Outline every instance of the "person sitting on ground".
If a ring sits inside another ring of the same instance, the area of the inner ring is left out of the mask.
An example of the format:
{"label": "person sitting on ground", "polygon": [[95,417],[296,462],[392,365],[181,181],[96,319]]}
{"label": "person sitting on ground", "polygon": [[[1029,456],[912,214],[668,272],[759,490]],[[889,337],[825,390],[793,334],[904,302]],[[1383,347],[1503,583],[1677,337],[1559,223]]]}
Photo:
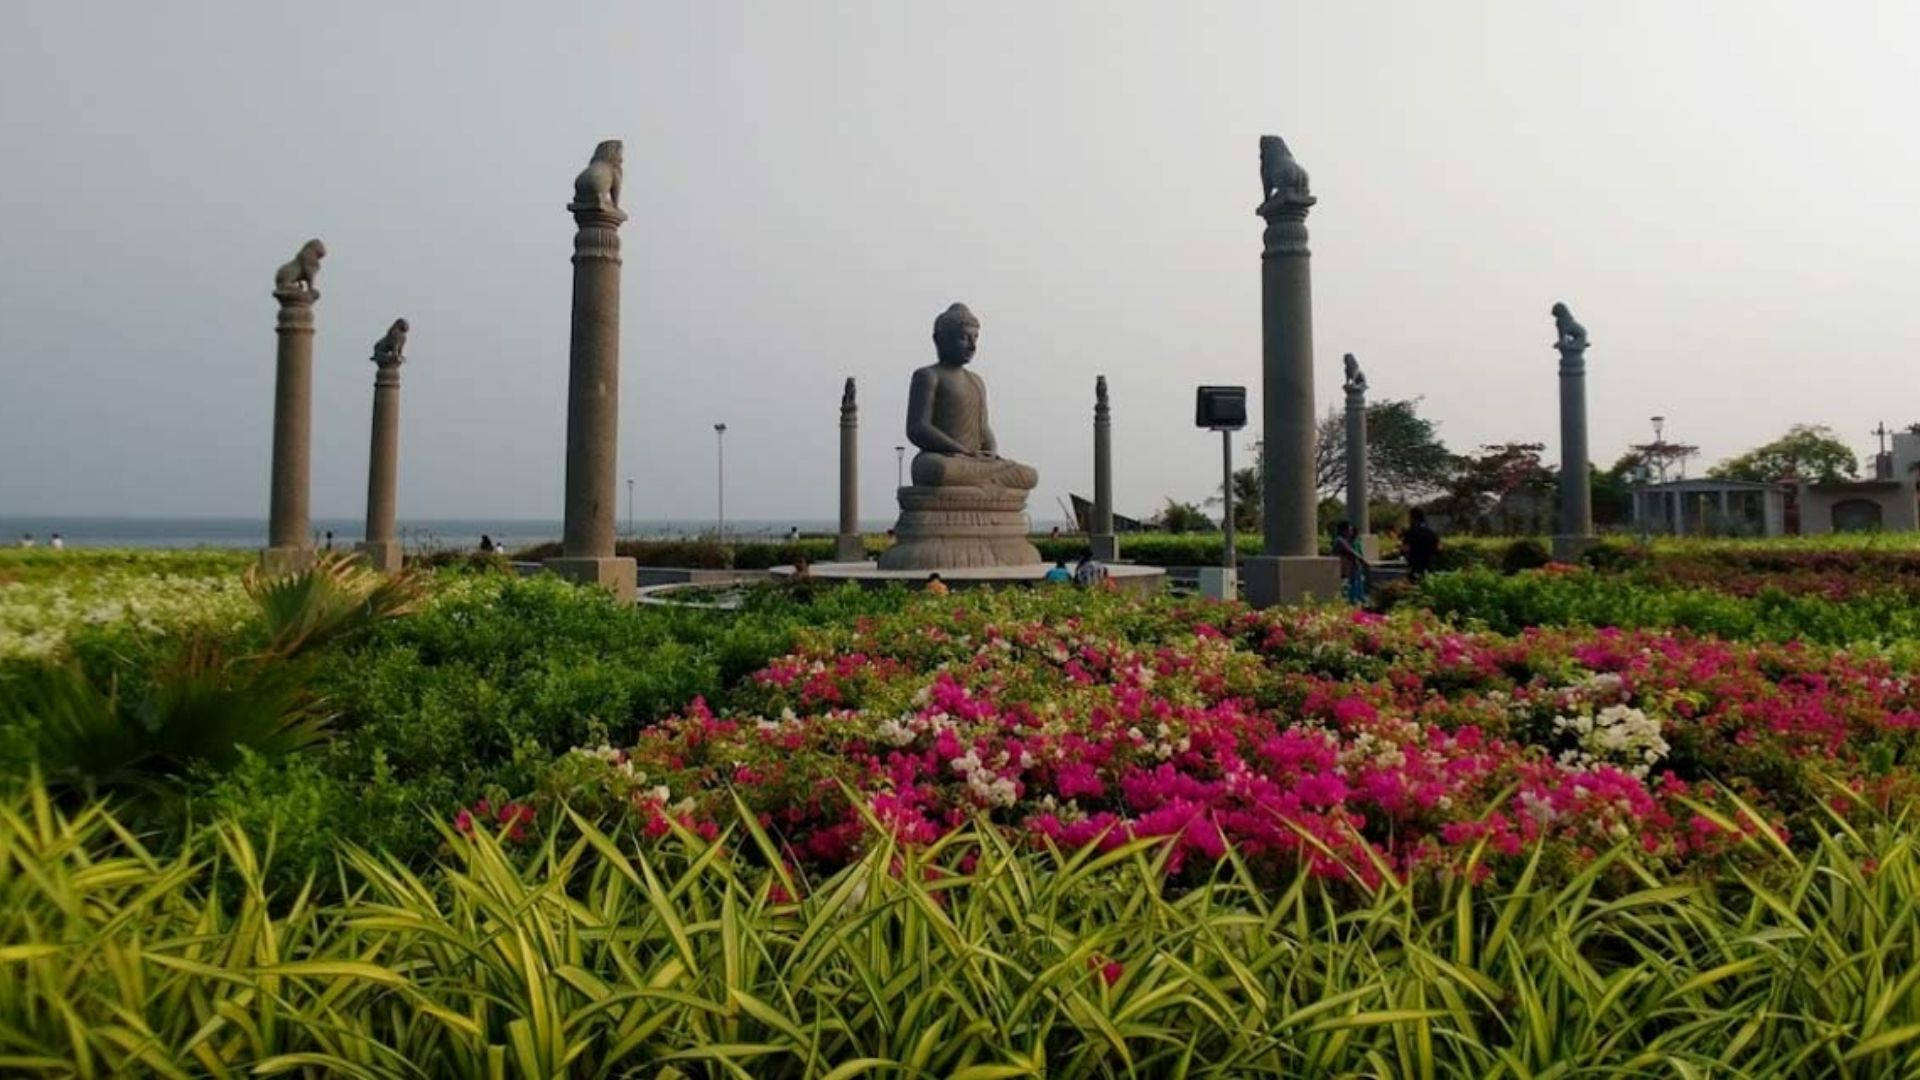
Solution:
{"label": "person sitting on ground", "polygon": [[1054,565],[1047,570],[1043,578],[1043,582],[1061,584],[1073,582],[1073,574],[1067,565],[1067,560],[1063,557],[1058,559]]}
{"label": "person sitting on ground", "polygon": [[22,549],[35,547],[35,540],[33,534],[29,533],[23,533],[19,545]]}
{"label": "person sitting on ground", "polygon": [[928,578],[924,589],[929,594],[937,596],[947,596],[950,591],[938,572],[932,572]]}
{"label": "person sitting on ground", "polygon": [[1366,597],[1366,574],[1370,567],[1359,549],[1354,528],[1350,522],[1342,521],[1336,526],[1332,552],[1339,558],[1341,575],[1345,585],[1345,597],[1351,603],[1362,604]]}
{"label": "person sitting on ground", "polygon": [[61,533],[56,532],[51,535],[49,543],[50,548],[54,550],[64,550],[64,540]]}
{"label": "person sitting on ground", "polygon": [[1402,537],[1402,551],[1408,566],[1409,580],[1419,581],[1433,570],[1440,548],[1440,536],[1428,523],[1425,511],[1416,507],[1410,513],[1410,522]]}
{"label": "person sitting on ground", "polygon": [[483,534],[480,541],[479,549],[482,554],[491,554],[496,550],[496,546],[494,542],[488,534]]}
{"label": "person sitting on ground", "polygon": [[1082,555],[1073,572],[1073,580],[1076,585],[1083,588],[1090,588],[1106,584],[1110,580],[1107,568],[1095,558],[1090,551]]}

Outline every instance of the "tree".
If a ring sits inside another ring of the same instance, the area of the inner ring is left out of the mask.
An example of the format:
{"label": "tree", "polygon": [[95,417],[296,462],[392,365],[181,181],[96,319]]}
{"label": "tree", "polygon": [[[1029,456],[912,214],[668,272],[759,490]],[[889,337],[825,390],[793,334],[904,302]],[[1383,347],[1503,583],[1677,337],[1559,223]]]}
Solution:
{"label": "tree", "polygon": [[1214,529],[1214,524],[1199,507],[1191,503],[1180,503],[1168,496],[1165,506],[1154,522],[1161,530],[1171,533],[1202,532]]}
{"label": "tree", "polygon": [[[1250,531],[1258,527],[1262,510],[1262,488],[1258,464],[1235,469],[1232,479],[1232,491],[1234,502],[1234,520],[1236,528],[1242,531]],[[1206,500],[1208,506],[1224,506],[1224,497],[1217,493]],[[1258,451],[1256,443],[1256,463]]]}
{"label": "tree", "polygon": [[1713,478],[1761,482],[1780,482],[1788,480],[1831,482],[1854,477],[1858,471],[1858,461],[1854,453],[1829,427],[1822,425],[1794,424],[1785,436],[1715,465],[1707,474]]}
{"label": "tree", "polygon": [[1698,455],[1699,447],[1695,445],[1675,443],[1660,439],[1653,442],[1629,446],[1628,454],[1615,464],[1614,470],[1620,477],[1630,477],[1635,467],[1643,465],[1659,480],[1667,480],[1667,471]]}
{"label": "tree", "polygon": [[[1408,503],[1447,489],[1459,461],[1439,440],[1435,424],[1417,414],[1419,399],[1373,401],[1366,407],[1369,494]],[[1343,496],[1346,479],[1346,421],[1343,407],[1330,410],[1316,426],[1315,489],[1322,495]]]}
{"label": "tree", "polygon": [[1557,485],[1557,474],[1541,460],[1544,443],[1484,444],[1477,453],[1458,459],[1458,470],[1444,495],[1431,504],[1432,508],[1450,517],[1457,528],[1504,529],[1520,518],[1532,521],[1543,516],[1543,507],[1550,507]]}

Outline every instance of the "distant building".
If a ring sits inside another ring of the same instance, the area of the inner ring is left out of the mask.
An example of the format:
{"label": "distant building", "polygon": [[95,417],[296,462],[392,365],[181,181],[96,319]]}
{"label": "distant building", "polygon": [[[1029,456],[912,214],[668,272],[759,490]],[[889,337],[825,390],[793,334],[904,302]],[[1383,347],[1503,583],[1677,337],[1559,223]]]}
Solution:
{"label": "distant building", "polygon": [[1796,488],[1801,535],[1865,531],[1912,531],[1920,528],[1920,491],[1915,488],[1920,479],[1920,434],[1904,431],[1891,434],[1891,450],[1875,456],[1874,479],[1833,482],[1803,482]]}
{"label": "distant building", "polygon": [[1678,480],[1629,487],[1632,520],[1636,531],[1662,535],[1730,536],[1777,536],[1785,533],[1787,488],[1780,484],[1707,478]]}

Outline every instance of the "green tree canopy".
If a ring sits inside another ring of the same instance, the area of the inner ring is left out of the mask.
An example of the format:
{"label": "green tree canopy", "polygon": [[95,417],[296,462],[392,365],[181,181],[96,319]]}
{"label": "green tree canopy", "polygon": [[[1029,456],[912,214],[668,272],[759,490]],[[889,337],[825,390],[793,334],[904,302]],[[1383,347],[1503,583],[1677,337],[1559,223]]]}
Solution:
{"label": "green tree canopy", "polygon": [[[1418,415],[1418,399],[1372,401],[1366,408],[1369,492],[1376,497],[1413,502],[1446,489],[1455,474],[1458,461],[1438,438],[1436,424]],[[1316,488],[1322,496],[1343,496],[1346,479],[1346,432],[1344,408],[1334,407],[1319,421],[1316,434]]]}
{"label": "green tree canopy", "polygon": [[1858,461],[1854,453],[1829,427],[1822,425],[1794,424],[1784,436],[1722,462],[1708,471],[1713,478],[1763,482],[1801,480],[1828,482],[1855,477],[1858,471]]}

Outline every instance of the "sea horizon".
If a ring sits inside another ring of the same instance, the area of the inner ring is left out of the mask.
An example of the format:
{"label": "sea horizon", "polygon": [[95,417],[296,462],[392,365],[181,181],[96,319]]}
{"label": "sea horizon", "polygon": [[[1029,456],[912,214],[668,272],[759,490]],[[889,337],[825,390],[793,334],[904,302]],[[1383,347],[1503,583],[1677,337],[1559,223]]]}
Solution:
{"label": "sea horizon", "polygon": [[[55,532],[71,548],[257,548],[265,546],[269,525],[265,517],[206,515],[0,515],[0,546],[18,547],[29,534],[37,547],[45,547]],[[564,524],[560,518],[449,517],[402,519],[397,524],[398,537],[409,550],[477,548],[483,535],[497,543],[517,548],[561,539]],[[725,537],[740,540],[779,539],[796,527],[804,535],[833,535],[838,523],[831,518],[749,518],[725,522]],[[715,536],[718,526],[714,519],[640,518],[616,522],[616,535],[622,539],[685,539]],[[364,517],[316,517],[309,529],[315,545],[325,547],[330,533],[334,546],[349,548],[363,538]],[[892,525],[891,519],[868,519],[861,522],[862,532],[883,532]]]}

